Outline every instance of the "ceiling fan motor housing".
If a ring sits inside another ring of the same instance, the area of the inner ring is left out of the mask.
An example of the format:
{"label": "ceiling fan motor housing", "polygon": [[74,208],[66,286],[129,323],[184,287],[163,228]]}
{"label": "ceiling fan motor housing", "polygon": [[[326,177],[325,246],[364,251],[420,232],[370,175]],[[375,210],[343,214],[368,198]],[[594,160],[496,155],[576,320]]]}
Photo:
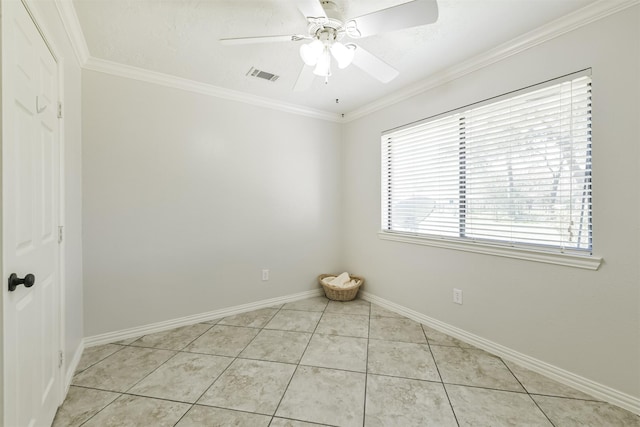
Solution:
{"label": "ceiling fan motor housing", "polygon": [[321,4],[326,14],[327,18],[310,19],[310,24],[308,28],[310,36],[318,39],[322,41],[339,41],[345,35],[345,29],[342,14],[337,4],[332,1],[326,0],[322,0]]}

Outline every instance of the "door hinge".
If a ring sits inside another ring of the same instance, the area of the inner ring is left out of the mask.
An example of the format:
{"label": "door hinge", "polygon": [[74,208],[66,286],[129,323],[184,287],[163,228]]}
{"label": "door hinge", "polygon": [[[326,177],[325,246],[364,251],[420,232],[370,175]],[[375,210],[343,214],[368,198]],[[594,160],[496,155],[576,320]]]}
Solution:
{"label": "door hinge", "polygon": [[60,350],[59,353],[59,363],[58,368],[62,368],[64,361],[64,355],[63,351]]}
{"label": "door hinge", "polygon": [[63,241],[63,226],[59,226],[58,229],[58,242],[60,245]]}
{"label": "door hinge", "polygon": [[62,118],[63,116],[63,109],[62,102],[59,101],[58,103],[57,116],[58,118]]}

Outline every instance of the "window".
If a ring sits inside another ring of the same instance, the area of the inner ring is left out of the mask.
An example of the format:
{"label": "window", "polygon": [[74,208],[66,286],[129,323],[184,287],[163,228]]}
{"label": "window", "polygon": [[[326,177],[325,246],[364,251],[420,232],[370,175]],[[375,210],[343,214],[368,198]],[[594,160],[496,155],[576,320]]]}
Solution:
{"label": "window", "polygon": [[577,255],[591,255],[592,245],[591,138],[591,74],[585,71],[521,90],[383,133],[382,144],[382,234],[480,244]]}

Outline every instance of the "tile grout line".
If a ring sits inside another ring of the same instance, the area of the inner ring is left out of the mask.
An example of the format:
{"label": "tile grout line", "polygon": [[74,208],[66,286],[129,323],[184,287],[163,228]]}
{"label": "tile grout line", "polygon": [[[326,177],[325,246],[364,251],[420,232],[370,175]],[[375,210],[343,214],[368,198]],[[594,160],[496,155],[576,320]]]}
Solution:
{"label": "tile grout line", "polygon": [[[74,372],[73,377],[87,370],[101,362],[111,356],[123,350],[127,347],[129,347],[127,345],[123,345],[112,343],[108,343],[111,345],[117,345],[123,347],[97,361],[89,366],[81,370]],[[73,378],[72,381],[73,383]]]}
{"label": "tile grout line", "polygon": [[[222,375],[226,372],[233,363],[238,359],[238,355],[256,338],[259,332],[253,338],[233,359],[225,368],[226,369],[222,370],[205,390],[195,400],[190,407],[180,418],[174,425],[174,427],[182,420],[187,413],[193,409],[193,408]],[[224,320],[224,317],[220,319],[202,334],[197,338],[192,341],[186,346],[183,349],[183,350],[207,332],[214,328],[212,327],[218,326],[220,321]],[[193,353],[184,351],[180,351],[183,352],[193,354],[202,354],[200,353]],[[229,356],[225,356],[211,355],[218,357],[231,357]],[[233,326],[231,325],[219,325],[221,326]],[[206,406],[205,404],[200,406]],[[262,328],[259,329],[262,330]]]}
{"label": "tile grout line", "polygon": [[369,316],[368,320],[367,341],[367,351],[365,363],[365,385],[364,390],[363,413],[363,427],[365,427],[366,423],[366,409],[367,391],[369,372],[368,365],[369,347],[370,343],[371,327],[371,304],[369,304]]}
{"label": "tile grout line", "polygon": [[[525,392],[503,389],[481,386],[471,385],[467,384],[457,383],[441,382],[444,386],[451,385],[449,386],[463,387],[473,389],[477,389],[484,390],[493,391],[523,395],[529,394]],[[427,380],[418,380],[421,381],[429,381]]]}
{"label": "tile grout line", "polygon": [[607,403],[608,405],[608,402],[595,399],[588,399],[572,397],[563,396],[550,394],[540,393],[536,393],[530,392],[532,393],[527,393],[533,397],[534,396],[549,397],[556,399],[560,399],[577,401],[595,403]]}
{"label": "tile grout line", "polygon": [[[299,419],[288,417],[280,416],[276,418],[287,420],[304,423],[309,423],[311,422],[301,420]],[[314,422],[313,425],[318,425],[324,427],[342,427],[338,425],[337,425],[322,423],[318,423]],[[272,421],[277,417],[274,417],[276,416],[272,417]],[[270,427],[271,425],[271,421],[269,425]]]}
{"label": "tile grout line", "polygon": [[[156,351],[156,350],[165,351],[174,351],[175,353],[170,357],[160,364],[146,375],[145,375],[124,391],[123,393],[127,393],[129,391],[141,382],[159,369],[182,352],[179,348],[178,350],[173,349],[172,350],[154,347],[142,347],[147,348]],[[190,345],[191,343],[199,338],[215,326],[216,325],[212,325],[204,331],[199,335],[183,347],[181,348],[183,349]],[[147,335],[143,335],[140,339]],[[130,347],[135,347],[134,345]],[[148,334],[149,335],[153,334]]]}
{"label": "tile grout line", "polygon": [[190,402],[171,399],[138,394],[134,393],[124,392],[120,392],[102,389],[97,388],[93,387],[81,386],[75,386],[73,387],[83,388],[89,390],[112,393],[114,394],[118,394],[122,396],[132,396],[145,398],[149,399],[166,401],[176,403],[180,403],[189,405],[193,405]]}
{"label": "tile grout line", "polygon": [[[234,356],[232,361],[227,366],[214,380],[196,400],[193,405],[194,407],[211,388],[216,382],[233,364],[238,359],[240,354],[253,342],[260,332],[258,332],[249,342],[243,349],[238,352],[236,356]],[[281,309],[281,308],[271,317],[273,318]],[[259,328],[261,331],[265,328]],[[218,326],[217,322],[214,326]],[[230,356],[222,356],[225,357],[232,357]],[[218,321],[220,321],[225,318],[223,318]],[[224,324],[220,326],[225,326]],[[268,321],[264,324],[268,323]],[[231,316],[226,316],[229,317]]]}
{"label": "tile grout line", "polygon": [[321,316],[318,320],[304,350],[301,355],[299,360],[285,388],[273,414],[269,426],[273,422],[273,418],[275,417],[280,406],[297,371],[300,366],[300,362],[301,362],[311,342],[321,320],[325,312],[328,305],[328,301],[322,312]]}
{"label": "tile grout line", "polygon": [[[279,309],[267,307],[265,308],[256,310],[248,312],[241,313],[236,315],[221,318],[215,326],[222,326],[239,327],[257,329],[261,330],[280,312],[282,308],[277,308]],[[221,323],[224,319],[232,317],[236,317],[244,315],[253,313],[256,311],[267,310],[276,310],[268,319],[264,321],[263,326],[240,325],[238,324],[225,324]]]}
{"label": "tile grout line", "polygon": [[[335,368],[322,366],[303,364],[299,364],[301,363],[296,364],[281,362],[277,362],[267,361],[265,362],[276,363],[280,363],[285,364],[302,366],[303,367],[316,368],[324,370],[330,370],[348,373],[361,374],[366,374],[365,372],[361,371],[357,371],[339,368]],[[249,360],[256,360],[254,359],[246,359]]]}
{"label": "tile grout line", "polygon": [[85,425],[88,422],[115,402],[124,396],[124,394],[120,394],[120,396],[119,396],[103,408],[98,411],[94,414],[89,417],[88,419],[81,423],[79,427],[81,427]]}
{"label": "tile grout line", "polygon": [[553,422],[546,413],[540,406],[533,398],[529,392],[529,391],[515,374],[511,369],[504,361],[501,357],[500,360],[507,369],[518,382],[525,391],[528,396],[535,405],[542,413],[550,423],[551,425],[555,427],[555,425]]}
{"label": "tile grout line", "polygon": [[460,426],[460,423],[457,416],[446,387],[441,374],[438,364],[434,355],[431,349],[431,345],[428,337],[424,328],[424,325],[420,324],[421,329],[426,340],[429,351],[434,362],[434,366],[435,366],[438,373],[439,378],[446,396],[455,419],[457,425]]}
{"label": "tile grout line", "polygon": [[[127,392],[159,369],[160,367],[164,365],[170,360],[174,358],[181,353],[181,350],[168,350],[160,348],[150,347],[138,347],[131,345],[127,345],[127,347],[142,348],[149,348],[155,350],[171,351],[175,351],[175,354],[170,357],[146,375],[136,382],[124,392],[119,396],[130,395],[141,397],[151,398],[152,397],[132,394]],[[195,338],[188,343],[182,348],[184,349],[194,341],[199,338],[216,325],[211,325]],[[181,419],[188,413],[193,406],[193,403],[180,418]],[[130,344],[134,343],[145,336],[143,335],[131,343]],[[198,323],[193,325],[204,324],[205,323]],[[172,401],[167,399],[159,399],[161,400],[165,400]],[[111,404],[117,400],[116,398],[115,400],[109,404]],[[178,402],[188,404],[190,403],[184,402]],[[90,417],[93,418],[97,413]],[[151,335],[153,334],[146,334]]]}
{"label": "tile grout line", "polygon": [[173,427],[175,427],[192,409],[195,405],[196,404],[191,404],[189,407],[179,418],[173,425]]}
{"label": "tile grout line", "polygon": [[191,409],[196,406],[210,408],[219,409],[225,411],[242,413],[243,414],[255,415],[269,417],[269,415],[262,413],[255,412],[237,409],[235,409],[219,406],[196,403],[192,404],[188,411],[186,411],[183,415],[174,425],[174,427],[178,424]]}
{"label": "tile grout line", "polygon": [[[182,349],[177,351],[177,353],[155,369],[155,370],[150,373],[127,390],[128,391],[143,380],[169,361],[181,353],[198,354],[200,353],[192,353],[184,350],[190,345],[194,342],[212,329],[216,326],[236,326],[234,325],[220,325],[220,323],[225,317],[216,320],[216,324],[200,323],[195,324],[203,324],[210,325],[208,328],[195,338],[185,345]],[[220,377],[233,363],[237,359],[237,355],[227,366],[211,383],[197,399],[192,403],[191,402],[189,408],[178,420],[174,425],[174,427],[181,421],[184,417],[197,403],[206,393]],[[222,357],[230,357],[228,356],[211,355],[209,356]],[[254,337],[247,346],[255,339],[255,335]],[[183,402],[189,404],[188,402]]]}
{"label": "tile grout line", "polygon": [[271,417],[270,415],[263,413],[250,411],[246,410],[230,408],[216,405],[197,403],[196,403],[192,406],[197,406],[209,408],[220,409],[224,411],[236,412],[246,414],[258,415],[260,416]]}
{"label": "tile grout line", "polygon": [[[173,358],[180,353],[180,350],[172,350],[176,353],[170,357],[146,375],[136,382],[124,392],[115,392],[121,394],[119,396],[103,408],[98,411],[86,420],[81,425],[85,424],[105,409],[121,398],[125,395],[129,395],[127,392],[132,388],[150,375]],[[140,348],[135,346],[129,345],[123,345],[123,348],[117,351],[106,357],[92,366],[95,366],[96,364],[101,362],[114,354],[124,350],[125,347],[129,347]],[[200,337],[215,325],[212,325],[204,331],[196,339]],[[155,350],[172,351],[170,350],[160,349],[156,348],[150,348]],[[144,335],[129,344],[132,344],[139,339],[146,335]],[[186,414],[190,409],[190,408],[184,413]],[[187,346],[194,341],[192,340]],[[185,403],[184,401],[179,403]],[[146,346],[142,348],[147,348]],[[148,398],[150,397],[144,396]]]}

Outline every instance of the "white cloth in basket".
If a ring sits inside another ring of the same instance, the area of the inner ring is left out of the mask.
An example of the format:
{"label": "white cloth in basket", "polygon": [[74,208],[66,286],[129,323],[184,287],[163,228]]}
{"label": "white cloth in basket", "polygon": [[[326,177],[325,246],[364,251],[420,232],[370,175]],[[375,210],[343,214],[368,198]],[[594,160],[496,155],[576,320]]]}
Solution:
{"label": "white cloth in basket", "polygon": [[352,280],[347,272],[345,272],[336,277],[326,277],[323,281],[327,284],[339,288],[348,288],[353,287],[357,285],[357,280],[354,279]]}

